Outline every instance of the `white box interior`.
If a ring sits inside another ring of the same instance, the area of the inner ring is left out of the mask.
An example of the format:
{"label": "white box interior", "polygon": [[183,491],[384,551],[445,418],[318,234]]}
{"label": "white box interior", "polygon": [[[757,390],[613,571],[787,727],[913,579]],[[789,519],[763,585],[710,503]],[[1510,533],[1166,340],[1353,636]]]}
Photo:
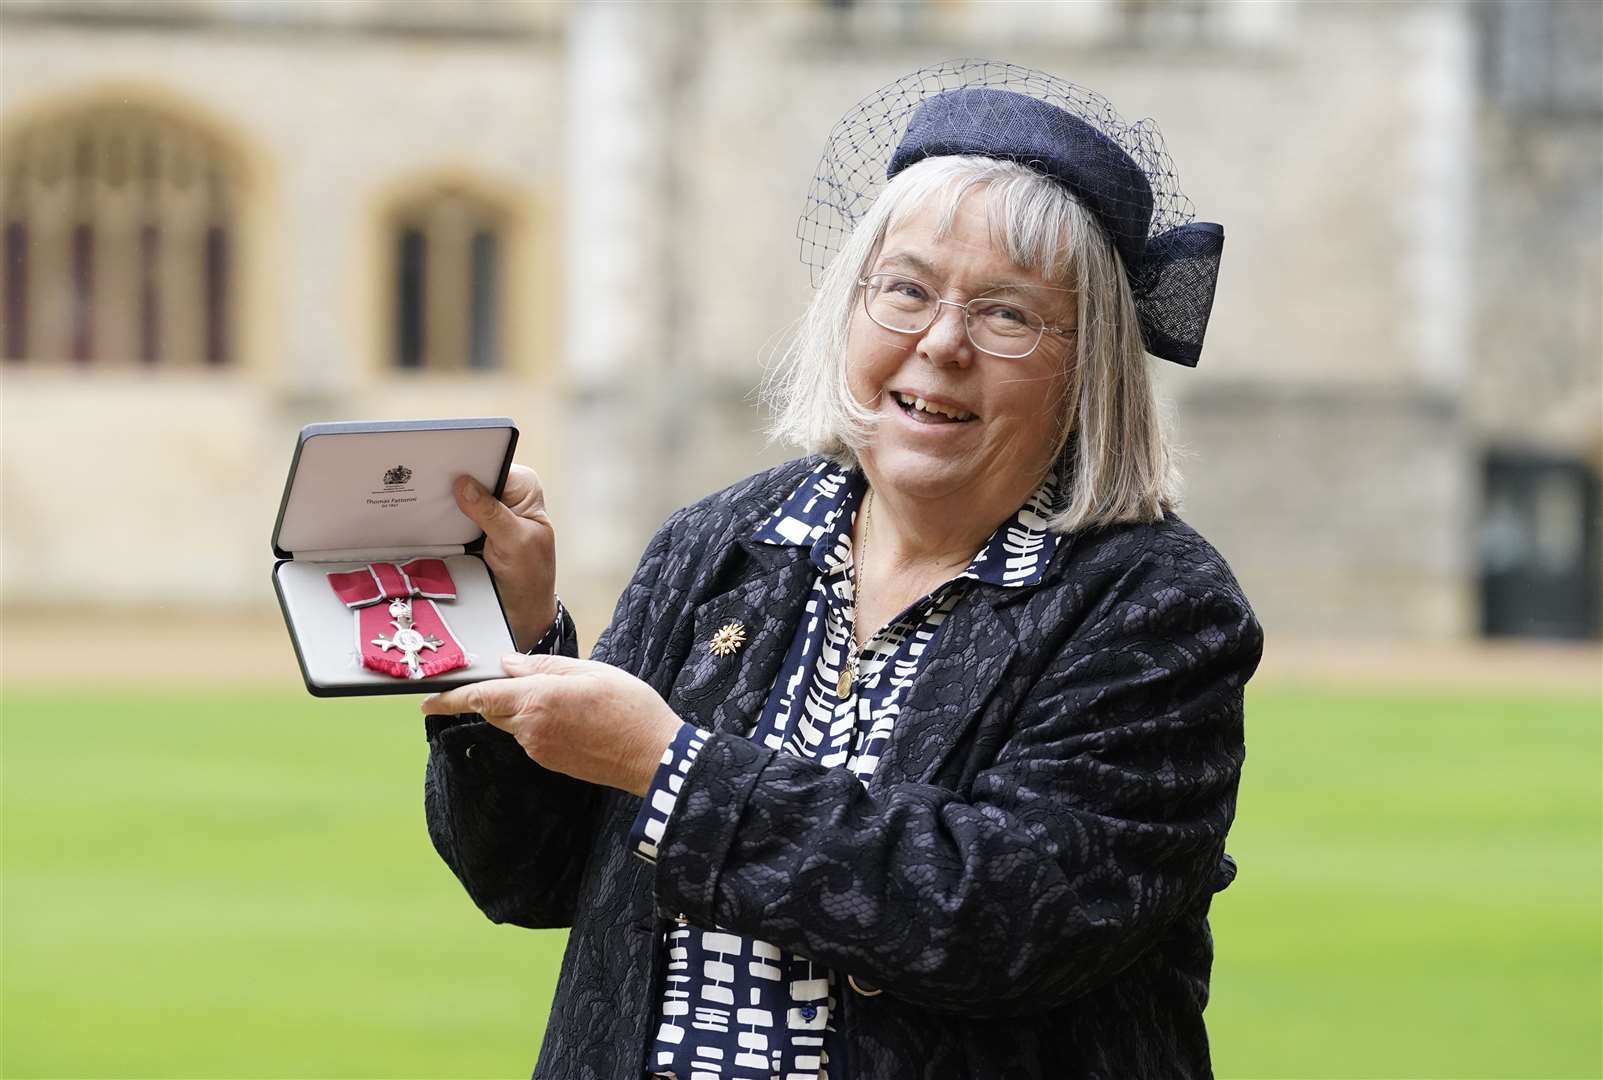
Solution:
{"label": "white box interior", "polygon": [[[274,544],[297,559],[368,555],[380,552],[441,553],[445,547],[459,552],[482,531],[457,508],[452,485],[457,477],[470,474],[491,492],[497,487],[513,430],[508,426],[316,433],[304,439],[290,482]],[[389,477],[404,476],[404,481],[386,482]]]}
{"label": "white box interior", "polygon": [[[346,607],[327,580],[328,574],[362,569],[368,561],[328,561],[296,560],[281,563],[276,570],[287,620],[296,639],[309,682],[324,688],[391,686],[412,682],[363,668],[357,646],[357,610]],[[469,660],[469,666],[418,681],[419,693],[427,692],[426,685],[444,680],[465,681],[505,677],[499,662],[502,655],[516,651],[484,561],[473,555],[456,555],[443,558],[457,590],[457,600],[435,602],[437,609]]]}

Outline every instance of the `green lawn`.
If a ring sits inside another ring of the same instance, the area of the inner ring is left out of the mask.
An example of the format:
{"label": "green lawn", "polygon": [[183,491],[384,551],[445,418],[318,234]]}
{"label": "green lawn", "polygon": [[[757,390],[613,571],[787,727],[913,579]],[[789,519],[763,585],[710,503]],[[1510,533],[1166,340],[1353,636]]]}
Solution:
{"label": "green lawn", "polygon": [[[45,693],[10,687],[4,696],[4,1076],[455,1077],[528,1075],[545,1021],[563,935],[491,926],[481,918],[430,848],[421,817],[422,726],[412,698],[319,702],[291,692]],[[1242,871],[1213,909],[1217,956],[1209,1023],[1219,1077],[1596,1077],[1603,1075],[1600,922],[1603,900],[1600,704],[1597,698],[1507,699],[1480,694],[1413,696],[1273,688],[1250,695],[1247,768],[1230,849]]]}

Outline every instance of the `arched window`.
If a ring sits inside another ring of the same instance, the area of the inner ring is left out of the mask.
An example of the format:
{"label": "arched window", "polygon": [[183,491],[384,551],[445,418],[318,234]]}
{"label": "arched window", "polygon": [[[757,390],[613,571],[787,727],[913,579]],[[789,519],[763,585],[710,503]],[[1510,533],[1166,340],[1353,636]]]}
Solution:
{"label": "arched window", "polygon": [[389,233],[392,258],[390,317],[392,366],[400,369],[438,371],[495,369],[503,365],[505,352],[502,311],[506,233],[505,216],[489,202],[455,185],[440,184],[400,205],[391,216]]}
{"label": "arched window", "polygon": [[8,363],[69,361],[85,365],[224,366],[234,359],[236,333],[235,272],[239,259],[236,222],[242,172],[218,141],[193,124],[148,107],[110,102],[49,115],[8,134],[0,152],[0,214],[4,218],[0,285],[5,323],[0,346]]}

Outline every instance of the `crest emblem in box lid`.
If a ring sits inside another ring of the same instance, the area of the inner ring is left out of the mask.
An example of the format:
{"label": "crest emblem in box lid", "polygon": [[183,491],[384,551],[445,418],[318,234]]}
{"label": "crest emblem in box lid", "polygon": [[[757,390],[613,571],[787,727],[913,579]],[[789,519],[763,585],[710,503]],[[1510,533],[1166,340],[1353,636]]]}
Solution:
{"label": "crest emblem in box lid", "polygon": [[305,557],[323,551],[456,548],[471,552],[483,544],[483,532],[457,508],[452,485],[457,476],[470,475],[492,492],[500,492],[510,466],[518,432],[508,417],[472,417],[451,419],[310,424],[302,429],[286,482],[273,537],[273,550],[281,558]]}

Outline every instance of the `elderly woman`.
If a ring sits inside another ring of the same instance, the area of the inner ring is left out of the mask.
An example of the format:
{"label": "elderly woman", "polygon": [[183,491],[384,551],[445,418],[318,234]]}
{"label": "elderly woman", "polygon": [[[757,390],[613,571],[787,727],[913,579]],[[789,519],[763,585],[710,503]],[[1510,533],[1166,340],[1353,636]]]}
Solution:
{"label": "elderly woman", "polygon": [[1195,364],[1223,231],[1177,219],[1155,132],[1117,127],[1105,102],[1032,72],[1020,91],[981,77],[995,66],[943,68],[943,81],[903,80],[904,112],[879,110],[875,123],[897,131],[884,186],[834,256],[775,385],[779,430],[815,455],[760,473],[672,515],[651,541],[590,661],[577,660],[574,628],[555,598],[555,536],[534,474],[516,470],[501,503],[464,484],[462,509],[480,524],[524,655],[506,658],[507,679],[453,690],[424,701],[430,747],[425,799],[431,837],[474,901],[494,922],[572,929],[535,1076],[608,1078],[1192,1078],[1212,1075],[1203,1017],[1211,969],[1210,900],[1235,874],[1224,848],[1243,760],[1243,688],[1261,656],[1261,630],[1222,557],[1172,513],[1174,479],[1143,353]]}

